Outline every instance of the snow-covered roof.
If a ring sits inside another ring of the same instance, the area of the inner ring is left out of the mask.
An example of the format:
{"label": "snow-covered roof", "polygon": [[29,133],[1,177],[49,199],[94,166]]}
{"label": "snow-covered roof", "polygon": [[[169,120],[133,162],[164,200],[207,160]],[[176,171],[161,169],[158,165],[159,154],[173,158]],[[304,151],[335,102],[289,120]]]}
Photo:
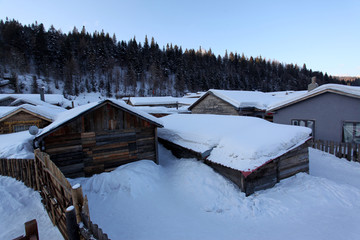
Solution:
{"label": "snow-covered roof", "polygon": [[[0,94],[0,100],[10,97],[15,99],[15,101],[24,101],[32,104],[39,105],[43,105],[44,102],[40,100],[40,94]],[[65,99],[63,95],[59,94],[46,94],[44,95],[45,99],[45,102],[54,105],[58,105],[64,107],[64,108],[73,106],[72,105],[70,100]],[[12,104],[17,104],[13,102]]]}
{"label": "snow-covered roof", "polygon": [[154,107],[148,106],[137,106],[139,107],[135,107],[135,108],[150,114],[168,114],[185,113],[191,113],[188,111],[188,107],[187,107],[171,108],[160,106],[152,106]]}
{"label": "snow-covered roof", "polygon": [[49,106],[36,105],[36,106],[28,104],[24,104],[17,107],[6,107],[9,108],[8,111],[3,111],[5,112],[0,113],[0,120],[6,118],[19,111],[25,110],[26,111],[43,117],[47,119],[47,120],[54,121],[57,115],[67,110],[63,108],[51,105]]}
{"label": "snow-covered roof", "polygon": [[195,100],[190,98],[180,98],[168,96],[163,96],[165,97],[132,97],[128,98],[129,104],[130,104],[134,106],[147,106],[158,105],[162,106],[169,105],[177,105],[175,104],[184,105],[191,105],[194,101],[195,103],[196,99]]}
{"label": "snow-covered roof", "polygon": [[182,97],[185,98],[199,98],[205,94],[207,92],[197,92],[195,93],[187,93]]}
{"label": "snow-covered roof", "polygon": [[258,91],[250,91],[228,90],[222,90],[210,89],[208,92],[190,106],[189,109],[191,109],[201,101],[209,94],[212,94],[223,100],[227,102],[236,108],[240,109],[241,108],[253,107],[260,110],[267,110],[268,107],[278,102],[284,101],[286,99],[303,94],[306,91],[292,91],[270,92],[265,93]]}
{"label": "snow-covered roof", "polygon": [[110,102],[118,107],[130,112],[143,118],[151,122],[160,127],[162,127],[162,121],[157,118],[154,117],[127,104],[123,101],[114,99],[105,99],[107,100],[102,100],[97,102],[93,102],[85,105],[82,105],[66,111],[56,116],[56,118],[54,122],[46,127],[40,131],[36,137],[36,139],[56,129],[60,126],[68,122],[76,117],[81,115],[87,112],[93,108],[106,102]]}
{"label": "snow-covered roof", "polygon": [[324,84],[310,91],[307,91],[299,95],[295,95],[294,97],[286,99],[283,101],[272,104],[269,108],[268,111],[274,111],[279,109],[293,104],[307,99],[327,92],[344,95],[357,98],[360,98],[360,87],[343,85],[337,84]]}
{"label": "snow-covered roof", "polygon": [[4,106],[0,106],[0,114],[1,116],[6,113],[18,107],[12,107]]}
{"label": "snow-covered roof", "polygon": [[272,123],[262,119],[253,117],[213,115],[205,114],[177,114],[163,117],[164,128],[157,131],[159,137],[188,149],[201,153],[210,152],[210,155],[206,158],[211,161],[240,171],[247,172],[254,170],[267,162],[280,156],[297,146],[308,140],[311,133],[310,128]]}

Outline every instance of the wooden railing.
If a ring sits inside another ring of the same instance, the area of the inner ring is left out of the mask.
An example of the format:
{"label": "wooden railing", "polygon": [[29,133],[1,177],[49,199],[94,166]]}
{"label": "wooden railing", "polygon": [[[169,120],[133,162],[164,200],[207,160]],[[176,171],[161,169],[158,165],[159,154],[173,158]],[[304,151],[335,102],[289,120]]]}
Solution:
{"label": "wooden railing", "polygon": [[340,158],[344,158],[350,161],[353,161],[360,162],[360,152],[359,154],[360,148],[360,144],[346,143],[338,143],[331,141],[314,140],[312,147],[320,150],[334,155]]}
{"label": "wooden railing", "polygon": [[[42,152],[38,149],[34,151],[35,155],[35,159],[0,159],[0,175],[9,176],[21,181],[27,186],[30,187],[39,192],[42,198],[42,202],[53,224],[57,226],[59,230],[65,239],[69,239],[68,233],[69,231],[69,223],[67,223],[67,210],[70,206],[74,206],[76,217],[76,225],[83,221],[82,228],[78,229],[80,235],[85,239],[94,239],[107,240],[108,236],[99,228],[97,224],[92,223],[90,219],[89,209],[87,200],[87,196],[83,197],[82,189],[79,184],[73,187],[70,184],[59,169],[50,159],[48,154]],[[70,239],[74,239],[72,236]]]}

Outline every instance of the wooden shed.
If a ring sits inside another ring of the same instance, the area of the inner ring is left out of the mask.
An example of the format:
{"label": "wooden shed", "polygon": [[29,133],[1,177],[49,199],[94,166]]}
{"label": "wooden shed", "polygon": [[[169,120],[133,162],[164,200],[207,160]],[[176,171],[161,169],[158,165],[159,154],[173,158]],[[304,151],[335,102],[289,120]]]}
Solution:
{"label": "wooden shed", "polygon": [[28,130],[32,126],[36,126],[39,128],[43,128],[47,126],[53,122],[57,114],[63,111],[67,111],[65,109],[54,107],[49,108],[44,106],[36,106],[25,104],[17,107],[7,107],[10,109],[4,113],[0,115],[0,134],[4,134],[22,131]]}
{"label": "wooden shed", "polygon": [[74,108],[59,116],[55,122],[44,129],[34,140],[34,146],[49,154],[51,159],[62,171],[66,177],[71,177],[90,176],[94,174],[112,170],[120,165],[143,159],[152,160],[157,163],[158,162],[157,147],[157,127],[162,127],[161,122],[153,116],[137,110],[122,101],[110,100],[105,100],[98,102],[89,104]]}
{"label": "wooden shed", "polygon": [[225,90],[210,89],[189,107],[189,110],[194,114],[211,114],[224,115],[247,116],[252,116],[266,119],[272,121],[272,115],[266,113],[267,107],[270,105],[296,95],[303,92],[286,91],[282,92],[275,92],[267,93],[256,91]]}
{"label": "wooden shed", "polygon": [[[217,172],[235,183],[239,188],[243,192],[248,196],[256,191],[266,189],[272,187],[281,180],[294,175],[300,172],[309,172],[309,165],[308,148],[311,144],[310,129],[297,127],[293,128],[283,128],[286,126],[271,123],[261,119],[254,118],[240,119],[245,117],[205,115],[198,120],[191,119],[192,115],[172,116],[164,117],[164,128],[159,133],[159,141],[178,158],[196,158],[211,167]],[[274,134],[280,130],[288,131],[287,136],[279,141],[278,136],[270,137],[264,141],[257,141],[259,133],[268,134]],[[249,128],[253,123],[259,130],[258,132],[248,131],[253,137],[244,131],[238,130]],[[207,125],[202,120],[207,119],[211,127],[208,131],[200,125]],[[179,127],[176,125],[183,124],[187,126],[192,123],[193,125],[192,129],[187,130],[182,126]],[[237,124],[244,124],[244,127],[234,128],[232,123]],[[242,153],[247,151],[248,147],[250,153],[255,148],[255,154]],[[227,129],[221,125],[229,126],[230,132],[232,128],[234,133],[230,133]],[[241,139],[242,140],[235,139],[238,131]],[[267,151],[261,152],[263,146],[269,149]],[[225,121],[228,117],[233,118],[232,121]],[[221,135],[222,129],[226,135]],[[210,133],[212,131],[216,132],[214,134]],[[217,122],[218,125],[212,124]]]}

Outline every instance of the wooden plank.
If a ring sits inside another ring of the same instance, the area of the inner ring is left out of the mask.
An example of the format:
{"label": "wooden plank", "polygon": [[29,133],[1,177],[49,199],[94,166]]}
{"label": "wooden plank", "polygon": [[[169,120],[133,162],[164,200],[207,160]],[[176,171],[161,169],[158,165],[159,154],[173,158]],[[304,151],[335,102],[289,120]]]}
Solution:
{"label": "wooden plank", "polygon": [[346,159],[349,161],[351,161],[352,157],[351,154],[352,156],[352,144],[350,143],[348,143],[346,147],[347,147],[347,155]]}
{"label": "wooden plank", "polygon": [[282,169],[279,173],[279,179],[281,180],[285,178],[287,178],[296,174],[300,172],[309,172],[309,164],[307,163],[303,163],[294,166],[290,168]]}

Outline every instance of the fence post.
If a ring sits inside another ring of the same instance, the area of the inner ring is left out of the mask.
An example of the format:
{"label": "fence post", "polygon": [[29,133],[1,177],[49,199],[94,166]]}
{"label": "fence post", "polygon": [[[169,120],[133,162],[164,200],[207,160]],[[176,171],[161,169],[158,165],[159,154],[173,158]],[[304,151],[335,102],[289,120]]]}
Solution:
{"label": "fence post", "polygon": [[25,223],[25,233],[28,238],[29,236],[29,239],[33,239],[30,237],[32,237],[36,236],[37,238],[35,239],[39,239],[38,228],[36,219],[34,219]]}
{"label": "fence post", "polygon": [[79,229],[79,227],[76,220],[76,215],[74,206],[71,206],[66,209],[66,214],[65,212],[66,218],[66,222],[67,236],[69,240],[80,240]]}
{"label": "fence post", "polygon": [[347,160],[350,161],[351,161],[351,160],[352,156],[351,158],[352,152],[352,145],[353,144],[349,143],[347,145]]}
{"label": "fence post", "polygon": [[38,164],[37,164],[39,160],[38,157],[39,159],[38,153],[39,155],[39,151],[37,148],[34,152],[35,157],[34,160],[35,176],[36,186],[34,186],[34,189],[38,191],[40,190],[39,175],[39,173]]}
{"label": "fence post", "polygon": [[87,217],[90,221],[90,215],[88,201],[87,195],[85,195],[83,203],[83,209],[82,207],[83,212]]}
{"label": "fence post", "polygon": [[332,141],[330,141],[330,147],[329,152],[330,154],[334,154],[335,150],[334,152],[334,142]]}
{"label": "fence post", "polygon": [[75,184],[72,188],[71,193],[72,191],[72,197],[74,208],[75,206],[76,218],[77,222],[80,223],[81,221],[81,214],[84,198],[83,200],[83,195],[82,188],[80,184]]}

